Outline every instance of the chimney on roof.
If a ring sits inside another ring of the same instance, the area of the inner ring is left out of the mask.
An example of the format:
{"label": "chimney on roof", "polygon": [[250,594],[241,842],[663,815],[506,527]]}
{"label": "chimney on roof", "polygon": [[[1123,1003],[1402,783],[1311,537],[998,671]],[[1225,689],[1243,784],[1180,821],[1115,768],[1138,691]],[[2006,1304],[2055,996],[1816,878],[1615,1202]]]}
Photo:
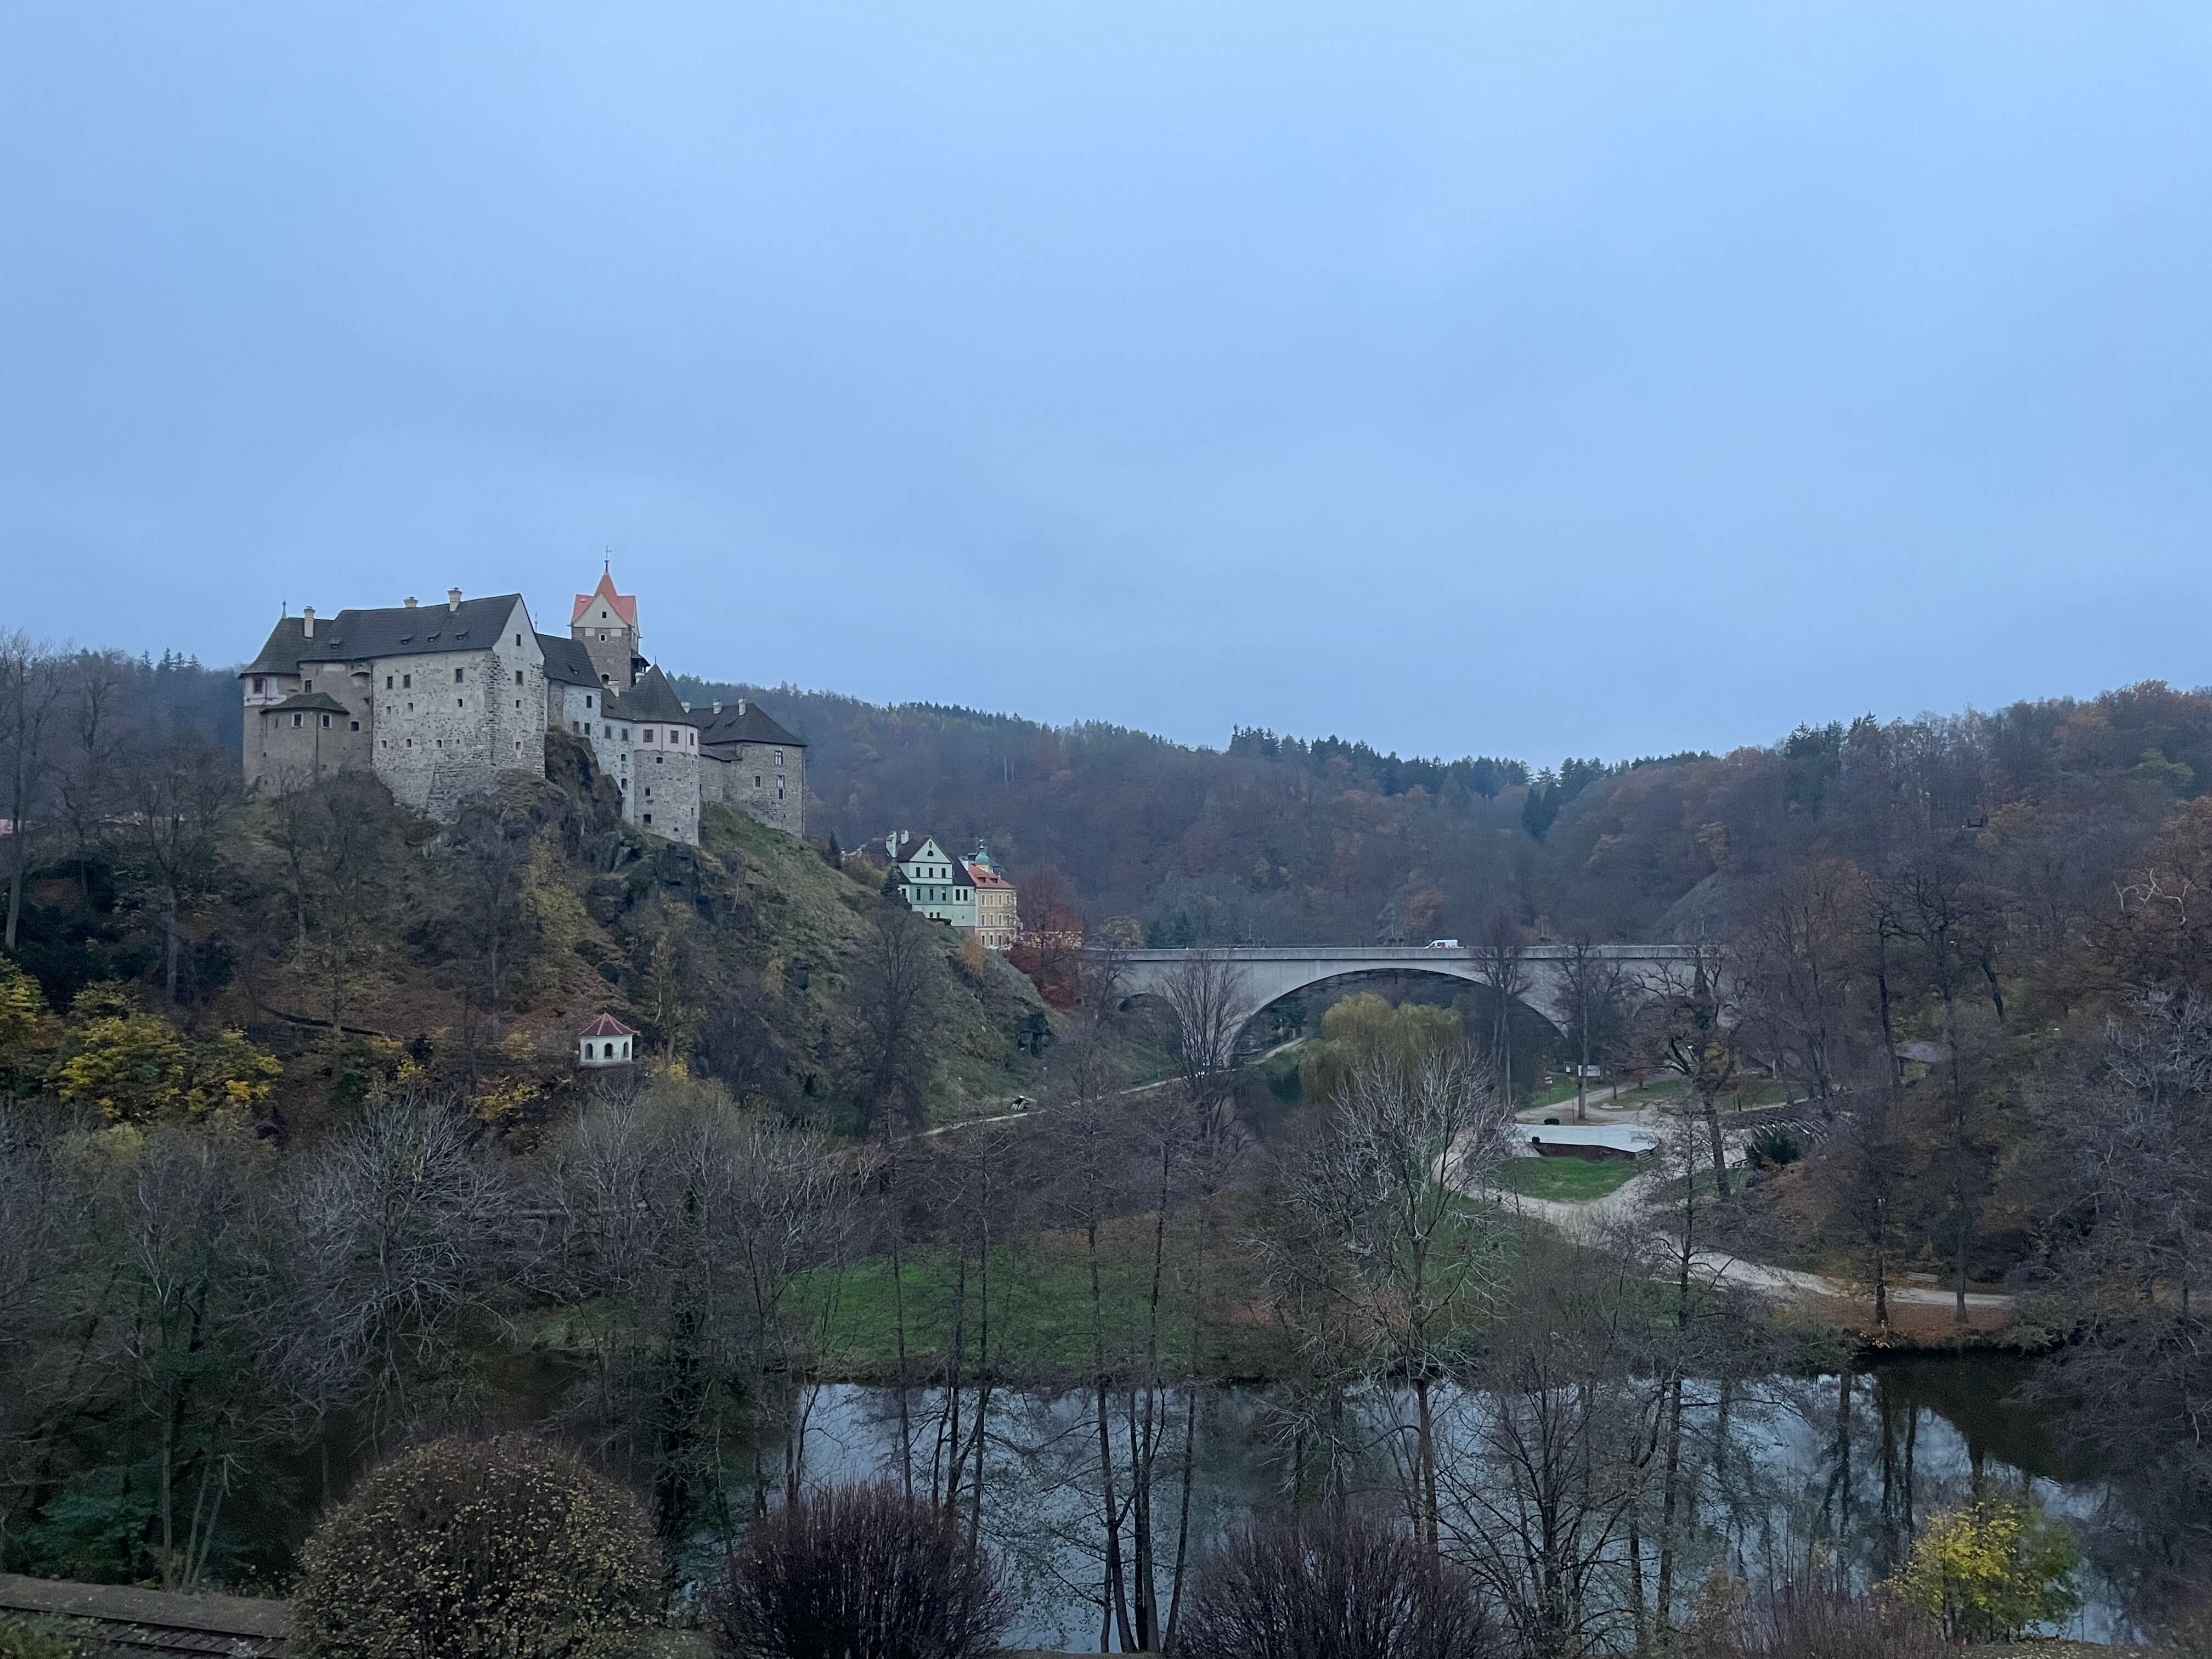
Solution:
{"label": "chimney on roof", "polygon": [[715,700],[711,706],[713,714],[718,715],[722,712],[723,703],[719,700]]}
{"label": "chimney on roof", "polygon": [[462,590],[457,586],[448,589],[448,612],[457,612],[461,600]]}
{"label": "chimney on roof", "polygon": [[417,605],[416,597],[410,595],[404,600],[405,608],[416,608]]}
{"label": "chimney on roof", "polygon": [[303,606],[302,614],[304,637],[313,638],[315,617],[314,608],[311,606]]}
{"label": "chimney on roof", "polygon": [[741,716],[746,712],[746,701],[741,698],[736,702],[736,713]]}

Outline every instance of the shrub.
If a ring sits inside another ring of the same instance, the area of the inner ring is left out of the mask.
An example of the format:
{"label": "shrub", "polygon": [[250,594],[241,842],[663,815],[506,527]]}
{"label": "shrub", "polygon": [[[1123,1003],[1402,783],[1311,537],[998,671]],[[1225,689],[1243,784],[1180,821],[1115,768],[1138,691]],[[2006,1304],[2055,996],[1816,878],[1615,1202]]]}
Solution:
{"label": "shrub", "polygon": [[1783,1583],[1743,1600],[1720,1620],[1704,1624],[1690,1650],[1704,1659],[1942,1659],[1948,1650],[1934,1626],[1887,1593],[1856,1590],[1843,1572],[1833,1572],[1806,1581]]}
{"label": "shrub", "polygon": [[1904,1603],[1938,1624],[1953,1642],[2013,1641],[2032,1626],[2063,1620],[2079,1608],[2081,1601],[2070,1580],[2080,1554],[2071,1532],[2027,1504],[2007,1500],[1979,1504],[1937,1517],[1923,1532],[1891,1583]]}
{"label": "shrub", "polygon": [[1188,1659],[1468,1659],[1492,1650],[1483,1605],[1467,1576],[1440,1562],[1405,1529],[1375,1517],[1310,1515],[1263,1521],[1233,1534],[1201,1564],[1195,1596],[1177,1644]]}
{"label": "shrub", "polygon": [[841,1487],[757,1522],[708,1602],[708,1635],[716,1654],[750,1659],[958,1659],[994,1650],[1011,1618],[1011,1605],[994,1565],[984,1551],[970,1547],[953,1517],[930,1505],[911,1502],[888,1484]]}
{"label": "shrub", "polygon": [[1802,1155],[1802,1149],[1795,1137],[1780,1126],[1771,1125],[1758,1130],[1748,1138],[1746,1146],[1747,1159],[1753,1169],[1778,1168],[1797,1162]]}
{"label": "shrub", "polygon": [[293,1649],[312,1659],[613,1659],[633,1653],[660,1608],[662,1557],[640,1503],[567,1452],[522,1436],[486,1439],[448,1438],[403,1455],[369,1474],[344,1504],[322,1522],[303,1550],[303,1577],[295,1601]]}
{"label": "shrub", "polygon": [[79,1643],[39,1623],[9,1620],[0,1620],[0,1659],[78,1659],[84,1650]]}

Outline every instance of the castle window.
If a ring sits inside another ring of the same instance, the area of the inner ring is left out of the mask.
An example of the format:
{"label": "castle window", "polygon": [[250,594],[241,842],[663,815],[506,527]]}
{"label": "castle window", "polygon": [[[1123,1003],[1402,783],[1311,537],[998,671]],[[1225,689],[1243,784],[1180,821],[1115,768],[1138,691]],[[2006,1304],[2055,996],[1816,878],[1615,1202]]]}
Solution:
{"label": "castle window", "polygon": [[653,816],[650,812],[643,813],[643,822],[649,825],[653,821]]}
{"label": "castle window", "polygon": [[584,700],[586,708],[591,708],[593,705],[592,694],[586,693]]}
{"label": "castle window", "polygon": [[774,751],[774,762],[776,766],[781,767],[785,764],[784,750],[778,749]]}
{"label": "castle window", "polygon": [[252,688],[254,694],[258,695],[264,694],[265,690],[265,679],[261,677],[255,677],[252,683]]}
{"label": "castle window", "polygon": [[411,689],[411,673],[403,673],[401,677],[402,689]]}
{"label": "castle window", "polygon": [[301,714],[296,713],[292,715],[292,726],[295,728],[301,727],[303,724],[303,718]]}
{"label": "castle window", "polygon": [[394,689],[394,677],[391,675],[386,675],[386,690]]}
{"label": "castle window", "polygon": [[454,680],[456,684],[463,683],[465,676],[465,669],[461,667],[455,667],[454,672]]}
{"label": "castle window", "polygon": [[413,741],[410,736],[405,739],[405,745],[408,747],[413,747]]}
{"label": "castle window", "polygon": [[627,742],[630,740],[630,728],[623,727],[622,733],[623,741]]}
{"label": "castle window", "polygon": [[359,720],[356,720],[349,722],[349,729],[355,732],[358,732],[361,728]]}
{"label": "castle window", "polygon": [[323,729],[329,729],[331,726],[331,716],[326,714],[320,716],[320,725]]}
{"label": "castle window", "polygon": [[664,763],[665,757],[656,754],[653,758],[656,764]]}
{"label": "castle window", "polygon": [[654,733],[653,729],[647,728],[642,731],[642,741],[647,744],[654,742]]}
{"label": "castle window", "polygon": [[524,672],[518,668],[514,672],[514,684],[519,686],[524,684]]}
{"label": "castle window", "polygon": [[519,647],[522,642],[521,635],[518,634],[514,635],[514,644]]}
{"label": "castle window", "polygon": [[780,776],[777,782],[776,794],[779,800],[785,798],[785,780]]}
{"label": "castle window", "polygon": [[761,775],[755,775],[753,787],[757,789],[762,787],[763,780]]}

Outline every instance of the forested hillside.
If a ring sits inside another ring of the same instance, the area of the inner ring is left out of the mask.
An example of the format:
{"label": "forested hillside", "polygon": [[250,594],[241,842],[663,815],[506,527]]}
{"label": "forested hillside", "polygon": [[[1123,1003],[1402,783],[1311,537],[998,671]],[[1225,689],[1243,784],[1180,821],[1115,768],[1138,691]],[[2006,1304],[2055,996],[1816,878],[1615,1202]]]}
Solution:
{"label": "forested hillside", "polygon": [[758,696],[807,740],[817,823],[847,843],[894,828],[924,828],[960,841],[982,837],[1016,872],[1057,866],[1092,921],[1134,916],[1149,942],[1370,942],[1485,934],[1502,910],[1520,929],[1554,938],[1666,939],[1720,929],[1731,900],[1819,853],[1875,866],[1913,846],[1960,841],[2006,869],[2035,862],[2072,889],[2105,879],[2175,804],[2212,783],[2212,697],[2149,683],[2087,701],[2057,699],[1947,717],[1803,726],[1764,747],[1631,762],[1410,761],[1334,738],[1305,744],[1258,729],[1234,732],[1224,750],[1192,749],[1104,723],[1057,729],[1009,716],[921,704],[884,708],[828,694],[684,682],[688,697]]}

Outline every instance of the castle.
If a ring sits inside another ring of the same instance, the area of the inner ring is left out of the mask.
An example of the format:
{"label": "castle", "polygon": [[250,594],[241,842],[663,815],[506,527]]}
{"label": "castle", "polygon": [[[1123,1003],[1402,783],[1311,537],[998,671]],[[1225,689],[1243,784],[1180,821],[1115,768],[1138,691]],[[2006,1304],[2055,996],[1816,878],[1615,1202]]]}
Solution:
{"label": "castle", "polygon": [[599,769],[618,783],[625,820],[676,841],[697,844],[702,807],[719,801],[794,836],[804,835],[805,744],[747,700],[696,711],[642,654],[636,598],[617,593],[609,572],[592,593],[575,595],[568,637],[538,634],[519,593],[466,600],[453,588],[443,605],[343,611],[320,621],[311,606],[279,622],[258,655],[240,673],[244,702],[244,775],[249,789],[276,793],[353,769],[373,769],[403,805],[444,821],[505,775],[544,775],[547,729],[566,729],[589,744]]}

